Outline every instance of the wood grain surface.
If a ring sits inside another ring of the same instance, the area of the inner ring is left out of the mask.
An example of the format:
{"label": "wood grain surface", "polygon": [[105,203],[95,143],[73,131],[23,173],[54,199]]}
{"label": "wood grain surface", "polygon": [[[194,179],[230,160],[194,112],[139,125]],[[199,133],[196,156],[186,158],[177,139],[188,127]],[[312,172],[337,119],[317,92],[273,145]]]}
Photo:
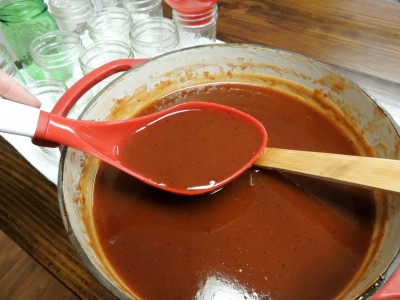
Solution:
{"label": "wood grain surface", "polygon": [[61,282],[74,292],[79,297],[86,299],[109,299],[113,298],[106,289],[99,284],[89,273],[85,268],[68,238],[62,222],[58,206],[56,187],[28,163],[8,144],[1,137],[0,146],[0,228],[52,274],[59,278]]}
{"label": "wood grain surface", "polygon": [[22,299],[36,300],[45,299],[70,300],[76,300],[77,298],[73,293],[64,287],[55,277],[50,274],[9,238],[4,233],[0,231],[0,284],[1,290],[0,299],[7,299],[11,300]]}
{"label": "wood grain surface", "polygon": [[[312,0],[308,1],[292,0],[273,1],[269,0],[220,0],[219,5],[218,38],[226,42],[255,43],[286,49],[300,53],[355,74],[366,88],[370,87],[380,92],[384,86],[391,87],[393,92],[386,95],[389,101],[398,102],[400,59],[400,3],[383,0]],[[49,182],[14,150],[4,139],[0,139],[0,228],[29,254],[79,297],[85,299],[110,299],[114,298],[87,271],[68,239],[62,223],[57,200],[57,191],[55,186]],[[170,10],[166,9],[166,15],[170,14]]]}
{"label": "wood grain surface", "polygon": [[400,3],[381,0],[311,0],[307,1],[289,0],[280,1],[258,0],[235,1],[227,0],[220,0],[219,6],[218,35],[220,39],[226,42],[246,42],[262,44],[290,50],[339,67],[363,73],[400,84],[399,68],[400,64]]}

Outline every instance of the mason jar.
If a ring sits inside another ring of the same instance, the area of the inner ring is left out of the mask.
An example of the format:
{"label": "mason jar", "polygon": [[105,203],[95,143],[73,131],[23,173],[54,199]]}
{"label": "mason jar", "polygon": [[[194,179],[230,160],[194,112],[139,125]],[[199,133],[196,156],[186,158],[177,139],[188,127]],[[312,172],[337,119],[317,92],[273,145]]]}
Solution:
{"label": "mason jar", "polygon": [[61,81],[69,87],[82,77],[82,73],[80,69],[79,60],[79,55],[82,48],[81,38],[76,33],[70,32],[64,32],[58,31],[56,32],[48,32],[34,39],[31,45],[31,51],[33,58],[36,63],[42,70],[46,79],[51,79]]}
{"label": "mason jar", "polygon": [[218,13],[218,7],[219,6],[215,5],[204,11],[196,12],[184,12],[173,9],[172,12],[172,17],[176,24],[179,32],[180,40],[180,44],[181,48],[184,48],[197,45],[212,44],[216,42],[216,33]]}
{"label": "mason jar", "polygon": [[83,34],[87,28],[87,23],[88,19],[92,16],[94,12],[94,8],[93,3],[89,0],[49,0],[49,4],[50,10],[54,16],[61,31],[75,32],[79,35]]}
{"label": "mason jar", "polygon": [[18,71],[17,67],[12,59],[11,55],[8,51],[6,47],[4,45],[0,44],[0,69],[1,69],[6,73],[15,79],[18,77]]}
{"label": "mason jar", "polygon": [[[127,43],[115,40],[106,40],[104,41],[98,41],[89,46],[82,51],[80,55],[80,64],[83,74],[85,75],[99,67],[109,62],[120,59],[133,59],[134,55],[132,51],[131,46]],[[93,94],[96,94],[112,81],[116,78],[122,74],[117,73],[102,80],[89,91]]]}
{"label": "mason jar", "polygon": [[152,18],[147,18],[132,25],[130,32],[130,39],[132,48],[136,58],[150,58],[175,50],[179,49],[179,36],[177,28],[173,21],[167,18],[161,17],[154,17]]}
{"label": "mason jar", "polygon": [[102,8],[109,7],[114,7],[118,6],[119,2],[118,0],[100,0],[100,5],[101,3]]}
{"label": "mason jar", "polygon": [[131,18],[133,23],[151,17],[162,17],[163,15],[162,4],[162,0],[121,0],[119,5],[126,9],[130,12]]}
{"label": "mason jar", "polygon": [[133,58],[134,55],[129,44],[120,41],[114,40],[109,40],[107,41],[98,41],[89,46],[82,51],[79,59],[81,68],[84,75],[85,75],[97,68],[107,63],[115,60],[122,59]]}
{"label": "mason jar", "polygon": [[126,9],[119,7],[106,7],[97,12],[89,19],[88,24],[88,33],[90,37],[93,41],[118,40],[124,42],[129,43],[129,32],[131,24],[130,14]]}
{"label": "mason jar", "polygon": [[61,97],[67,90],[67,86],[62,82],[56,80],[50,79],[44,79],[30,83],[25,86],[28,91],[39,99],[41,103],[41,109],[47,112],[51,112],[53,108],[58,101]]}
{"label": "mason jar", "polygon": [[31,77],[31,80],[41,79],[43,75],[40,70],[34,63],[30,51],[30,44],[36,37],[46,32],[58,30],[56,22],[48,10],[46,5],[43,0],[0,0],[0,19],[2,32],[19,66],[25,69],[27,76]]}

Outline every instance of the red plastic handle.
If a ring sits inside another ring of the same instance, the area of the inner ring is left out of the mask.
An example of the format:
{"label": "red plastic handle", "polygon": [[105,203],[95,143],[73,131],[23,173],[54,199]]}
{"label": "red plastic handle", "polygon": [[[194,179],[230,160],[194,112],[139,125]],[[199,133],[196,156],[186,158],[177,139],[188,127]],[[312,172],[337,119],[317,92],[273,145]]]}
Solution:
{"label": "red plastic handle", "polygon": [[147,60],[147,59],[119,59],[106,64],[94,70],[86,75],[77,82],[62,96],[54,107],[51,113],[58,116],[66,117],[68,113],[73,106],[82,96],[94,86],[98,83],[110,76],[122,71],[126,71],[139,64]]}
{"label": "red plastic handle", "polygon": [[400,268],[398,268],[391,277],[386,283],[376,294],[371,297],[371,300],[391,300],[400,299]]}
{"label": "red plastic handle", "polygon": [[[86,75],[78,81],[69,89],[66,92],[59,100],[52,110],[51,114],[62,117],[66,117],[68,113],[76,102],[88,91],[94,86],[110,76],[122,71],[126,71],[139,64],[147,60],[148,59],[122,59],[120,60],[116,60],[106,64],[94,70]],[[46,131],[49,120],[49,115],[42,112],[37,127],[37,133]],[[33,143],[40,146],[51,147],[58,147],[59,145],[41,139],[35,136],[32,140]]]}

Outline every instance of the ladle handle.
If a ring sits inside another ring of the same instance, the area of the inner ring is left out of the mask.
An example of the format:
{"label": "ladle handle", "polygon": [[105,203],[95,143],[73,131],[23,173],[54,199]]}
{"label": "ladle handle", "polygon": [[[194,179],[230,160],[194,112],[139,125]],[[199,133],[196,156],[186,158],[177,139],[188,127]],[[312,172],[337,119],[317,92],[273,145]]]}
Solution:
{"label": "ladle handle", "polygon": [[302,151],[271,148],[267,147],[261,157],[255,163],[256,166],[271,168],[309,176],[319,178],[327,179],[348,184],[400,193],[400,160],[355,156],[325,153]]}
{"label": "ladle handle", "polygon": [[[62,117],[66,117],[70,110],[79,99],[94,86],[103,80],[119,72],[126,71],[139,64],[147,60],[148,59],[121,59],[107,63],[100,67],[92,71],[79,80],[69,89],[66,92],[59,100],[52,110],[51,114]],[[50,147],[58,147],[56,143],[49,142],[36,138],[31,141],[36,145]],[[38,126],[47,126],[46,122],[42,121]]]}
{"label": "ladle handle", "polygon": [[0,99],[0,130],[1,132],[33,137],[36,131],[37,126],[39,119],[40,114],[40,110],[37,108],[3,99]]}

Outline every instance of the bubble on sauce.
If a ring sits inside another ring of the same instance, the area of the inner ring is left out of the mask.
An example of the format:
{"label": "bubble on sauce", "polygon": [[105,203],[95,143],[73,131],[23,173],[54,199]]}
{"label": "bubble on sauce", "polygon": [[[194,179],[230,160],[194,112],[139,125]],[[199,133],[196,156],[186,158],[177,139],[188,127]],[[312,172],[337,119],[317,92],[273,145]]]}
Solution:
{"label": "bubble on sauce", "polygon": [[236,280],[233,280],[222,275],[212,275],[207,278],[205,283],[200,288],[195,297],[196,300],[224,300],[228,299],[233,300],[257,300],[262,299],[271,300],[272,298],[270,293],[261,295],[254,291],[249,291],[242,285]]}
{"label": "bubble on sauce", "polygon": [[211,188],[215,186],[216,186],[217,182],[214,180],[210,180],[208,184],[206,185],[196,186],[188,187],[187,190],[202,190]]}
{"label": "bubble on sauce", "polygon": [[250,186],[254,186],[255,184],[255,182],[254,182],[252,174],[250,174],[249,178],[249,182]]}

